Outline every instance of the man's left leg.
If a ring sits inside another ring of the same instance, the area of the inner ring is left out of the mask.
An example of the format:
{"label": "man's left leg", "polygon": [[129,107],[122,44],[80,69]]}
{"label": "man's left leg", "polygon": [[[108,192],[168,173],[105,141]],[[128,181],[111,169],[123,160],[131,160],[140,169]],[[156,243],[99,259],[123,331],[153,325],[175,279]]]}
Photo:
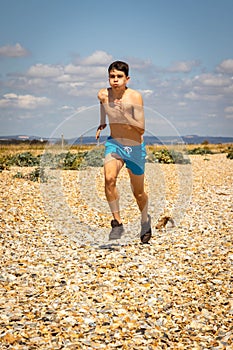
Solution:
{"label": "man's left leg", "polygon": [[138,206],[141,213],[141,233],[140,235],[142,243],[148,243],[150,239],[152,234],[151,231],[151,219],[149,215],[148,214],[148,196],[145,191],[144,188],[144,174],[140,175],[136,175],[132,173],[132,171],[128,169],[128,172],[130,177],[131,187]]}

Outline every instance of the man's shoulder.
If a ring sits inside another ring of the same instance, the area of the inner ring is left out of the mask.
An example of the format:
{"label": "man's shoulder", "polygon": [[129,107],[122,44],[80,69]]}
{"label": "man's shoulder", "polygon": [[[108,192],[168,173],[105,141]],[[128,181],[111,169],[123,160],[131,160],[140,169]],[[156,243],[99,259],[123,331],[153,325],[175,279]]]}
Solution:
{"label": "man's shoulder", "polygon": [[139,91],[137,90],[135,90],[131,88],[127,88],[127,91],[132,94],[137,95],[141,95]]}
{"label": "man's shoulder", "polygon": [[142,96],[140,92],[136,90],[129,88],[128,89],[128,94],[132,99],[137,100],[137,101],[142,100]]}

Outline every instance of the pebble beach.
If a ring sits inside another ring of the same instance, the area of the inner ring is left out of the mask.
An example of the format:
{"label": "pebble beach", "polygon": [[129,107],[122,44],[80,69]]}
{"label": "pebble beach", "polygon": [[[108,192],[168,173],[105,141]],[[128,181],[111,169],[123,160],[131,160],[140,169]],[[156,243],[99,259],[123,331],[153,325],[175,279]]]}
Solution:
{"label": "pebble beach", "polygon": [[[161,164],[146,164],[146,177],[145,186],[150,198],[149,209],[152,219],[153,236],[149,244],[141,245],[139,235],[140,229],[140,215],[131,192],[126,170],[122,171],[118,183],[125,233],[120,241],[108,242],[111,217],[104,197],[103,168],[91,168],[80,171],[49,171],[49,180],[46,184],[13,177],[19,169],[13,167],[0,173],[1,204],[0,209],[0,264],[0,349],[28,350],[89,349],[139,349],[233,350],[233,162],[223,153],[205,156],[191,155],[189,165]],[[168,225],[156,230],[157,221],[165,215],[172,216],[175,226]],[[24,174],[31,170],[23,168]]]}

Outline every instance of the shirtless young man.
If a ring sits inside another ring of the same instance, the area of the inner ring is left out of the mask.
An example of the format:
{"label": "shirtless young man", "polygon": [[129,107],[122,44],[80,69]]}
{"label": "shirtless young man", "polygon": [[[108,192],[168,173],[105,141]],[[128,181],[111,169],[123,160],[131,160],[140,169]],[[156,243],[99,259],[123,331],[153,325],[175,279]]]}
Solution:
{"label": "shirtless young man", "polygon": [[96,132],[96,139],[98,139],[101,131],[106,127],[106,115],[108,116],[110,129],[111,133],[105,144],[105,160],[104,164],[105,184],[105,192],[113,217],[111,223],[112,229],[109,236],[109,240],[119,239],[124,231],[122,220],[120,215],[119,198],[116,186],[117,178],[120,171],[125,163],[129,174],[132,190],[141,213],[141,230],[140,237],[142,243],[148,243],[151,237],[151,219],[148,213],[148,197],[144,190],[144,175],[146,151],[143,141],[143,136],[145,128],[145,124],[143,104],[143,100],[140,93],[127,87],[129,79],[129,68],[127,63],[120,61],[115,61],[108,68],[110,88],[101,89],[98,94],[100,102],[100,124]]}

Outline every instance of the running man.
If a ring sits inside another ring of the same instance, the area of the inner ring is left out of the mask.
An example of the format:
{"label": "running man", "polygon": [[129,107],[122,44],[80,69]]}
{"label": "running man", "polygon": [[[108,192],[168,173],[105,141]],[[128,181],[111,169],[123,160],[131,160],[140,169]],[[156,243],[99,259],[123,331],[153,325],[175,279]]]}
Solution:
{"label": "running man", "polygon": [[108,67],[109,81],[110,87],[101,89],[98,94],[98,98],[100,101],[100,124],[96,132],[96,139],[100,138],[100,133],[106,126],[106,116],[108,116],[110,131],[110,135],[105,144],[105,159],[104,163],[105,191],[106,196],[113,218],[111,225],[112,228],[109,236],[109,240],[120,239],[124,231],[122,220],[120,214],[119,197],[116,186],[118,174],[125,164],[129,174],[133,194],[135,198],[141,214],[141,227],[140,238],[142,243],[148,243],[152,235],[151,228],[151,218],[148,214],[148,196],[145,192],[144,187],[144,175],[146,151],[143,136],[145,129],[145,124],[143,102],[141,94],[135,90],[128,88],[127,85],[130,79],[129,74],[129,67],[127,63],[120,61],[115,61]]}

